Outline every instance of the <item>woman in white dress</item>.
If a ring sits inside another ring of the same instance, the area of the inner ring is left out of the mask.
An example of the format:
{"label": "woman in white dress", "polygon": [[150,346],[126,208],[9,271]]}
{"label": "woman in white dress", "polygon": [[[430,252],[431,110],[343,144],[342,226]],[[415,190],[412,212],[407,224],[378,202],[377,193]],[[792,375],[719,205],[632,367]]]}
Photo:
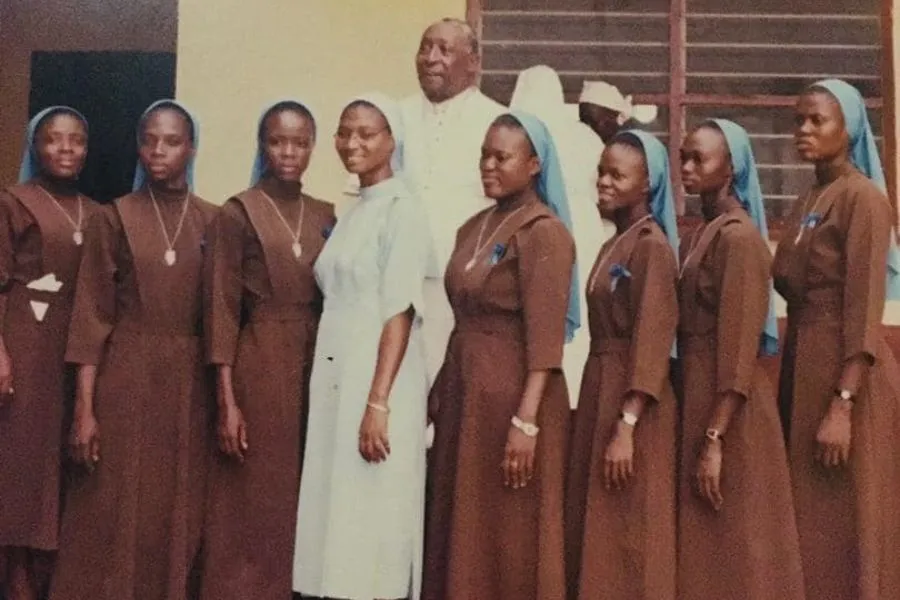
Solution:
{"label": "woman in white dress", "polygon": [[335,138],[336,149],[347,170],[360,178],[360,200],[339,220],[315,265],[316,277],[324,295],[324,309],[319,328],[311,381],[308,433],[299,499],[292,588],[303,595],[358,600],[418,599],[421,575],[425,469],[426,373],[421,335],[422,293],[429,243],[427,220],[423,210],[391,168],[392,156],[400,149],[401,131],[396,104],[381,94],[372,94],[353,101],[344,109]]}

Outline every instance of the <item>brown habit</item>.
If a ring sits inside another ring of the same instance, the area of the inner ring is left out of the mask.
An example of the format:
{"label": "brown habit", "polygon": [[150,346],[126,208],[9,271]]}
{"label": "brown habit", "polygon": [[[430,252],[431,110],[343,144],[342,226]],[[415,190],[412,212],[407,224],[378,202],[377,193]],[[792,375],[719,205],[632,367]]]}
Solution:
{"label": "brown habit", "polygon": [[[201,354],[201,280],[206,229],[216,208],[192,195],[183,228],[175,244],[178,259],[172,267],[164,264],[165,240],[148,194],[144,190],[126,196],[100,211],[90,224],[78,282],[66,359],[74,364],[99,365],[94,408],[100,429],[100,460],[94,472],[75,481],[68,494],[61,532],[59,562],[51,593],[52,600],[182,600],[185,596],[189,569],[199,546],[208,451],[208,397]],[[184,194],[156,193],[166,229],[173,235],[182,212]]]}
{"label": "brown habit", "polygon": [[[571,597],[587,600],[645,600],[672,599],[675,595],[675,483],[677,407],[669,377],[669,363],[678,317],[676,290],[677,270],[675,255],[660,227],[649,218],[602,248],[587,284],[588,315],[591,333],[591,351],[585,367],[570,454],[566,503],[566,556]],[[635,476],[624,490],[605,490],[604,463],[606,449],[620,415],[624,396],[630,392],[641,392],[652,398],[635,429]]]}
{"label": "brown habit", "polygon": [[[470,272],[464,267],[472,258],[485,211],[475,216],[459,230],[455,249],[448,264],[445,282],[456,323],[443,366],[433,388],[430,402],[436,437],[430,456],[426,526],[425,570],[422,599],[429,600],[488,598],[495,600],[559,600],[565,596],[563,545],[563,508],[565,455],[570,412],[561,363],[571,270],[574,260],[574,242],[560,221],[541,203],[528,204],[497,231]],[[539,411],[535,477],[524,489],[505,488],[500,467],[512,417],[517,412],[529,370],[553,370]],[[500,243],[503,256],[491,267],[490,258]]]}
{"label": "brown habit", "polygon": [[[12,186],[0,194],[0,331],[12,363],[15,394],[12,403],[0,412],[0,546],[17,546],[45,550],[56,550],[60,507],[60,471],[64,410],[73,394],[71,370],[65,366],[64,356],[81,249],[73,240],[74,228],[43,190],[52,191],[63,209],[77,222],[80,200],[69,192],[67,196],[46,181],[35,180],[28,183]],[[28,289],[28,284],[51,273],[62,286],[57,292]],[[86,224],[96,205],[82,197],[82,223]],[[48,305],[41,321],[37,318],[40,305],[33,302]]]}
{"label": "brown habit", "polygon": [[[788,328],[782,368],[780,399],[791,415],[789,452],[807,595],[810,600],[895,600],[900,597],[900,412],[897,364],[883,337],[882,322],[885,300],[886,262],[894,213],[887,198],[862,174],[852,169],[823,190],[815,189],[799,202],[795,222],[779,246],[773,268],[776,288],[788,302]],[[850,466],[827,470],[814,461],[816,433],[838,386],[844,361],[862,353],[875,361],[865,376],[853,409]],[[800,216],[817,212],[821,220],[798,239]]]}
{"label": "brown habit", "polygon": [[[752,600],[796,600],[804,598],[800,560],[787,463],[774,390],[758,357],[760,338],[768,311],[770,251],[744,209],[738,208],[724,214],[682,242],[682,274],[679,287],[679,346],[683,369],[683,434],[680,459],[678,553],[678,600],[706,600],[713,598]],[[697,458],[711,417],[721,393],[735,391],[746,399],[732,418],[723,447],[721,490],[725,502],[717,514],[696,491]]]}
{"label": "brown habit", "polygon": [[[251,188],[226,203],[211,229],[209,266],[205,279],[207,360],[214,365],[232,365],[235,397],[247,424],[249,449],[242,465],[216,451],[210,477],[210,495],[207,518],[202,596],[205,600],[285,600],[291,596],[292,562],[308,382],[322,300],[312,267],[335,221],[333,205],[306,196],[279,190],[279,185],[265,179],[259,188]],[[288,224],[295,228],[304,203],[300,240],[303,255],[297,260],[292,251],[292,236],[260,189],[272,197]]]}

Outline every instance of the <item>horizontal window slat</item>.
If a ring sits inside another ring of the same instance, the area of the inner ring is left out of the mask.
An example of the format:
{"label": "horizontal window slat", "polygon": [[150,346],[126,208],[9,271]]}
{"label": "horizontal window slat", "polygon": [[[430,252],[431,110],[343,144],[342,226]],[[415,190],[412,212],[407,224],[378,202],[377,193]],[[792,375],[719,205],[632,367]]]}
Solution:
{"label": "horizontal window slat", "polygon": [[647,48],[641,47],[608,47],[604,48],[564,47],[537,47],[489,46],[482,55],[483,69],[521,70],[537,64],[546,64],[560,71],[598,71],[606,69],[633,72],[669,72],[669,53],[666,47]]}
{"label": "horizontal window slat", "polygon": [[835,45],[856,44],[880,46],[879,20],[875,19],[846,19],[818,21],[817,26],[805,20],[739,19],[716,18],[699,19],[689,16],[687,22],[687,39],[689,43],[712,42],[739,44],[760,42],[772,44],[822,44]]}
{"label": "horizontal window slat", "polygon": [[523,11],[550,11],[555,12],[566,11],[589,12],[612,11],[627,11],[642,12],[663,11],[668,12],[670,5],[669,0],[484,0],[483,9],[487,11],[504,11],[508,10]]}
{"label": "horizontal window slat", "polygon": [[765,49],[743,48],[721,48],[689,47],[687,51],[687,73],[718,71],[729,73],[736,77],[741,73],[771,73],[789,75],[820,74],[853,74],[880,77],[880,47],[873,50],[847,51],[838,49],[809,51],[793,49],[776,50],[771,48]]}
{"label": "horizontal window slat", "polygon": [[[818,14],[832,14],[875,15],[879,14],[880,8],[879,0],[791,0],[787,3],[783,0],[731,0],[727,2],[720,0],[687,0],[687,13],[759,13],[811,15]],[[556,2],[549,0],[551,4]]]}
{"label": "horizontal window slat", "polygon": [[598,41],[623,42],[642,40],[669,43],[669,26],[667,13],[656,19],[602,15],[580,16],[509,16],[489,14],[484,15],[482,23],[484,40],[527,40]]}
{"label": "horizontal window slat", "polygon": [[[559,74],[563,85],[566,101],[572,103],[577,102],[585,80],[602,80],[617,86],[628,94],[658,94],[665,93],[668,88],[668,72],[662,72],[658,74],[649,76],[645,74],[612,72],[602,72],[590,71],[573,73],[560,70]],[[482,91],[489,96],[502,103],[508,103],[514,89],[519,70],[487,71],[483,73],[481,84]]]}
{"label": "horizontal window slat", "polygon": [[814,76],[789,74],[732,74],[720,73],[689,73],[687,77],[687,89],[688,93],[705,94],[747,96],[762,95],[785,96],[797,96],[810,84],[817,80],[832,76],[837,76],[856,86],[866,98],[876,98],[881,96],[881,84],[880,77],[850,73],[821,73]]}

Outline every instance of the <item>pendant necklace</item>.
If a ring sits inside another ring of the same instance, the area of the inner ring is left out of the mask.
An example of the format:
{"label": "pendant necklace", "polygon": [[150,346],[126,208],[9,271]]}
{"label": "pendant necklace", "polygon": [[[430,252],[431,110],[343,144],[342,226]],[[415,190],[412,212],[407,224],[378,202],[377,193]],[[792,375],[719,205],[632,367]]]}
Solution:
{"label": "pendant necklace", "polygon": [[84,240],[82,227],[83,223],[83,197],[79,194],[77,195],[78,205],[78,212],[77,221],[73,219],[59,201],[42,186],[38,186],[41,191],[51,199],[54,204],[62,213],[74,229],[72,239],[76,246],[81,246]]}
{"label": "pendant necklace", "polygon": [[291,249],[295,258],[299,260],[303,253],[300,241],[306,205],[302,197],[299,200],[301,208],[297,224],[296,230],[291,229],[287,221],[275,202],[266,192],[259,190],[261,194],[265,197],[288,232],[292,241]]}
{"label": "pendant necklace", "polygon": [[599,274],[603,271],[619,242],[631,231],[652,218],[652,215],[645,215],[630,226],[612,242],[609,249],[600,261],[589,282],[587,288],[587,293],[592,292],[596,284]]}
{"label": "pendant necklace", "polygon": [[175,264],[177,257],[174,247],[182,230],[189,204],[190,190],[187,191],[184,198],[182,212],[175,232],[172,238],[170,238],[163,219],[156,199],[152,187],[148,186],[147,188],[159,222],[166,243],[167,249],[164,254],[164,263],[168,266],[172,266]]}
{"label": "pendant necklace", "polygon": [[488,239],[482,245],[482,240],[490,218],[496,211],[499,206],[496,205],[487,213],[482,221],[481,226],[471,258],[465,265],[465,271],[470,271],[476,266],[478,257],[491,242],[502,227],[516,214],[524,208],[528,204],[518,207],[507,215],[494,230]]}

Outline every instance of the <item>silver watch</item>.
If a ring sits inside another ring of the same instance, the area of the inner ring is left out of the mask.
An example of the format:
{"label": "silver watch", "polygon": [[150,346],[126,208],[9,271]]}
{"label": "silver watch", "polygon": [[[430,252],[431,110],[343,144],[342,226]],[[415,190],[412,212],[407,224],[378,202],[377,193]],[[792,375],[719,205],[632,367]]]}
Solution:
{"label": "silver watch", "polygon": [[525,422],[517,416],[514,415],[511,420],[512,425],[524,433],[527,437],[536,437],[540,430],[538,426],[532,423]]}
{"label": "silver watch", "polygon": [[638,422],[638,416],[632,412],[623,411],[621,414],[621,421],[627,425],[634,427]]}

